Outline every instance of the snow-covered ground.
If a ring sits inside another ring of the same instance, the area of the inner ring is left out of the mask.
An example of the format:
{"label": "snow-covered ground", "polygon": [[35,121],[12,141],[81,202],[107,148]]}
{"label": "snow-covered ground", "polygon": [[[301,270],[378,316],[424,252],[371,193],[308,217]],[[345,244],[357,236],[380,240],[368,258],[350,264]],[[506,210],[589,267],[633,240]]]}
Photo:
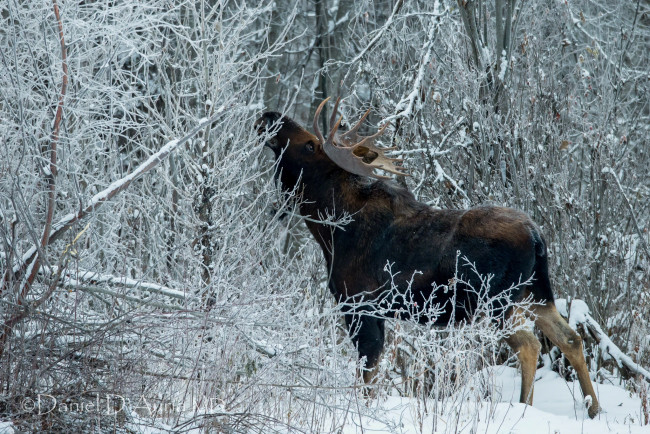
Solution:
{"label": "snow-covered ground", "polygon": [[[518,403],[520,383],[520,375],[516,368],[500,366],[486,368],[474,375],[472,381],[454,396],[445,398],[445,402],[437,402],[429,398],[425,404],[422,399],[386,396],[367,402],[362,399],[351,399],[342,397],[338,405],[322,405],[317,413],[296,415],[290,430],[283,424],[266,423],[256,428],[252,428],[251,432],[284,432],[381,433],[468,433],[574,434],[578,433],[593,434],[609,433],[650,434],[650,425],[643,425],[643,412],[640,398],[627,391],[613,380],[608,384],[594,383],[604,411],[591,421],[587,415],[578,383],[566,381],[556,373],[545,367],[538,370],[535,383],[533,407]],[[129,432],[150,434],[176,432],[176,426],[150,422],[132,413],[134,423],[128,425]],[[10,422],[0,422],[0,434],[5,434],[17,432]],[[184,427],[184,432],[203,433],[205,427],[192,428],[192,424]]]}
{"label": "snow-covered ground", "polygon": [[[372,405],[377,407],[380,418],[350,416],[343,429],[344,433],[367,432],[432,433],[481,433],[564,434],[585,433],[589,434],[608,433],[650,433],[650,425],[643,426],[641,400],[617,384],[594,384],[604,411],[594,420],[589,419],[582,404],[583,399],[577,382],[568,382],[549,369],[544,368],[538,369],[534,389],[534,403],[532,407],[519,403],[520,376],[516,368],[500,366],[485,369],[474,376],[474,382],[491,383],[492,393],[483,400],[465,404],[462,410],[438,410],[437,423],[434,430],[434,414],[423,415],[422,405],[412,398],[389,397],[376,401]],[[429,403],[429,408],[433,408],[433,403]]]}

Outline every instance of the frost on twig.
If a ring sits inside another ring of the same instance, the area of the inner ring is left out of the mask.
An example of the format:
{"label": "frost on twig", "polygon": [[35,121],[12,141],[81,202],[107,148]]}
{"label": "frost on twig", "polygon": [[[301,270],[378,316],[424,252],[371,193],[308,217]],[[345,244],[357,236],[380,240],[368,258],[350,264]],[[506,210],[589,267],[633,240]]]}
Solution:
{"label": "frost on twig", "polygon": [[[446,284],[434,286],[431,297],[422,304],[411,290],[412,282],[419,276],[417,271],[411,276],[402,276],[395,263],[387,262],[384,269],[388,279],[385,288],[377,291],[379,295],[363,294],[348,299],[337,306],[345,312],[361,312],[365,315],[401,319],[405,321],[390,321],[386,323],[391,335],[377,374],[382,380],[377,387],[383,391],[389,383],[405,396],[435,396],[444,403],[447,399],[458,399],[462,402],[471,395],[475,400],[482,391],[465,387],[470,376],[484,366],[495,364],[499,346],[502,340],[519,330],[532,328],[532,322],[503,316],[508,309],[515,308],[533,318],[532,307],[536,304],[529,298],[515,302],[511,298],[520,289],[530,284],[530,280],[517,282],[498,294],[490,290],[492,276],[479,273],[474,264],[458,254],[455,277]],[[467,314],[467,318],[458,322],[440,322],[441,318],[455,317],[456,309],[467,308],[459,305],[459,300],[469,297],[477,303]]]}
{"label": "frost on twig", "polygon": [[[72,225],[88,216],[103,204],[108,201],[121,192],[128,188],[131,183],[157,166],[160,162],[164,160],[177,148],[187,142],[204,128],[217,120],[221,113],[225,108],[223,107],[209,119],[205,120],[191,130],[190,132],[180,139],[170,141],[129,174],[112,183],[107,187],[93,196],[87,204],[80,210],[76,213],[71,213],[61,218],[52,226],[52,230],[49,239],[50,243],[55,241],[61,237]],[[32,246],[22,257],[22,261],[15,265],[13,270],[16,275],[37,253],[37,248]]]}

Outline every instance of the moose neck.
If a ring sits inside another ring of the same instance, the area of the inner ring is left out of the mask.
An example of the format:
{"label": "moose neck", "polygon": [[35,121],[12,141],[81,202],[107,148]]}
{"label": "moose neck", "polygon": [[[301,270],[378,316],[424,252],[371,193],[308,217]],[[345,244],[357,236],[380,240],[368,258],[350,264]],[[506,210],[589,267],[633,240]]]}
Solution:
{"label": "moose neck", "polygon": [[[359,193],[359,183],[363,182],[356,176],[338,168],[324,172],[316,170],[304,174],[299,186],[301,194],[300,214],[308,219],[304,220],[310,231],[322,249],[328,264],[331,260],[331,253],[337,236],[344,232],[334,224],[346,216],[352,216],[352,221],[347,223],[344,228],[345,234],[350,235],[357,229],[359,216],[355,215],[363,208],[364,204]],[[330,223],[321,223],[317,222],[330,218]]]}
{"label": "moose neck", "polygon": [[317,171],[311,172],[319,176],[304,175],[301,183],[302,201],[300,212],[303,216],[315,220],[321,220],[329,216],[339,219],[346,215],[353,214],[359,211],[363,205],[359,200],[358,187],[359,177],[340,169],[334,169],[325,173]]}

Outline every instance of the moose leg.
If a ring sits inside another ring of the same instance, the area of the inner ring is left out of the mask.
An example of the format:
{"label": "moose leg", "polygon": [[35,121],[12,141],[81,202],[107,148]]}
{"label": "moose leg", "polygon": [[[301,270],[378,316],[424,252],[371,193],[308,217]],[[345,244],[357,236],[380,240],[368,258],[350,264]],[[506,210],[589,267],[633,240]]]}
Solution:
{"label": "moose leg", "polygon": [[535,322],[540,329],[560,350],[567,358],[577,373],[580,385],[584,396],[590,396],[592,401],[588,411],[589,418],[594,418],[598,413],[600,409],[599,405],[589,374],[582,348],[582,339],[579,334],[574,331],[560,315],[555,307],[554,303],[548,303],[544,306],[538,306],[533,310],[537,315]]}
{"label": "moose leg", "polygon": [[363,377],[364,383],[368,385],[372,383],[377,371],[377,366],[384,344],[384,319],[378,318],[372,316],[359,314],[345,314],[346,324],[353,342],[357,348],[360,360],[365,357],[365,362],[363,368]]}
{"label": "moose leg", "polygon": [[537,367],[537,361],[541,345],[539,341],[533,333],[527,330],[521,330],[517,331],[505,339],[507,343],[517,354],[521,366],[522,384],[521,382],[520,402],[532,405],[533,399],[533,386],[534,378]]}

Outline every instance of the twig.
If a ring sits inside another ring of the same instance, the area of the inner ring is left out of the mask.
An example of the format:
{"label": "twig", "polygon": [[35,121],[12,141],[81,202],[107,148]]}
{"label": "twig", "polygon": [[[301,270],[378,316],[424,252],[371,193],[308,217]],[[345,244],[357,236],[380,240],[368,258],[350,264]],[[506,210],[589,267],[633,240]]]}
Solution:
{"label": "twig", "polygon": [[403,5],[404,1],[402,0],[398,0],[386,22],[371,41],[367,45],[356,57],[346,64],[351,65],[355,63],[365,55],[381,38],[384,33],[392,24],[396,15],[400,10]]}
{"label": "twig", "polygon": [[[53,0],[53,8],[59,32],[62,61],[62,81],[57,109],[55,116],[50,143],[50,162],[49,169],[44,172],[48,185],[48,198],[45,222],[40,244],[40,248],[44,250],[49,243],[50,233],[56,202],[56,188],[55,179],[57,172],[57,147],[60,135],[60,127],[63,114],[64,101],[67,89],[68,77],[67,55],[61,18],[57,2]],[[36,255],[33,260],[28,277],[19,291],[19,295],[16,302],[18,307],[22,305],[32,285],[41,265],[41,255]],[[27,309],[22,311],[4,322],[2,332],[0,336],[0,358],[4,352],[5,342],[10,335],[15,324],[27,315]],[[9,278],[10,268],[8,266],[2,284],[3,288]],[[40,304],[45,300],[40,300]]]}
{"label": "twig", "polygon": [[630,214],[636,230],[639,237],[639,241],[642,247],[645,251],[648,258],[650,258],[650,250],[647,243],[642,231],[641,230],[632,207],[614,170],[609,167],[604,167],[601,172],[604,173],[609,173],[614,179],[624,200],[625,203]]}

